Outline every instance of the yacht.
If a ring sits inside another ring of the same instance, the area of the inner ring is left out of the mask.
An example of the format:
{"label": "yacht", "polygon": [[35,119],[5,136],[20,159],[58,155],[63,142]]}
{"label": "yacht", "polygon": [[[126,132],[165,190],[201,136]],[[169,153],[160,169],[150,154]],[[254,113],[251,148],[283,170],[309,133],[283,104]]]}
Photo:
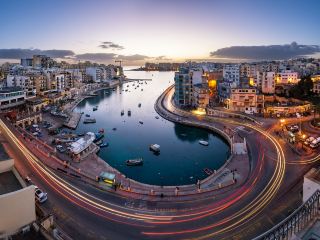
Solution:
{"label": "yacht", "polygon": [[149,148],[150,148],[150,150],[156,153],[159,153],[160,151],[160,145],[156,144],[151,144]]}

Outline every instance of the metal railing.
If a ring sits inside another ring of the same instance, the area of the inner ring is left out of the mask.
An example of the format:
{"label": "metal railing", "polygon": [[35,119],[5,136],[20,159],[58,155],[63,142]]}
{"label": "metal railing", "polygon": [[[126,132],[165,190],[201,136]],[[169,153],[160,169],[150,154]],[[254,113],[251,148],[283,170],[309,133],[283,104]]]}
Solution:
{"label": "metal railing", "polygon": [[285,240],[289,239],[292,235],[297,233],[308,225],[308,223],[318,216],[319,212],[320,195],[320,191],[318,189],[310,198],[285,219],[269,230],[261,235],[252,240]]}

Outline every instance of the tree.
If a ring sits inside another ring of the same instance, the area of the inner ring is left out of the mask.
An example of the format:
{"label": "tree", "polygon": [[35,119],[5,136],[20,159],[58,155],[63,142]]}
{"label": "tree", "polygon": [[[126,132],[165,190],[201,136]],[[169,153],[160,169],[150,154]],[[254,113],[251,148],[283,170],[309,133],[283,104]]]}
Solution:
{"label": "tree", "polygon": [[294,86],[289,90],[290,97],[291,97],[303,100],[310,97],[312,94],[313,96],[312,88],[313,90],[313,80],[312,82],[311,77],[310,75],[308,76],[302,77],[300,81]]}

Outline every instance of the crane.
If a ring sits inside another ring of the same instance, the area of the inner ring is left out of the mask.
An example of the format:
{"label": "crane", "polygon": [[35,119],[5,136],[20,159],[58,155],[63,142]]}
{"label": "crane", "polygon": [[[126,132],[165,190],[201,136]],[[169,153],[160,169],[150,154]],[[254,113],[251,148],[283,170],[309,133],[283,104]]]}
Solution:
{"label": "crane", "polygon": [[120,60],[115,60],[116,64],[118,61],[120,65],[121,68],[122,66],[122,62],[124,61]]}

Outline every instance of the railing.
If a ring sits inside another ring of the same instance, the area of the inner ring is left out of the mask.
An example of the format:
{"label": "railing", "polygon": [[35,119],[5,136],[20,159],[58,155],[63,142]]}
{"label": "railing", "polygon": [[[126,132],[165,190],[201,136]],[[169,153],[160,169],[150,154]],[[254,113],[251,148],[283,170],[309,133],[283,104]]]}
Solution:
{"label": "railing", "polygon": [[269,230],[263,234],[253,239],[254,240],[285,240],[289,239],[292,235],[297,233],[305,227],[307,226],[310,221],[317,217],[319,213],[320,192],[318,189],[308,200],[297,209],[289,216],[285,219]]}

